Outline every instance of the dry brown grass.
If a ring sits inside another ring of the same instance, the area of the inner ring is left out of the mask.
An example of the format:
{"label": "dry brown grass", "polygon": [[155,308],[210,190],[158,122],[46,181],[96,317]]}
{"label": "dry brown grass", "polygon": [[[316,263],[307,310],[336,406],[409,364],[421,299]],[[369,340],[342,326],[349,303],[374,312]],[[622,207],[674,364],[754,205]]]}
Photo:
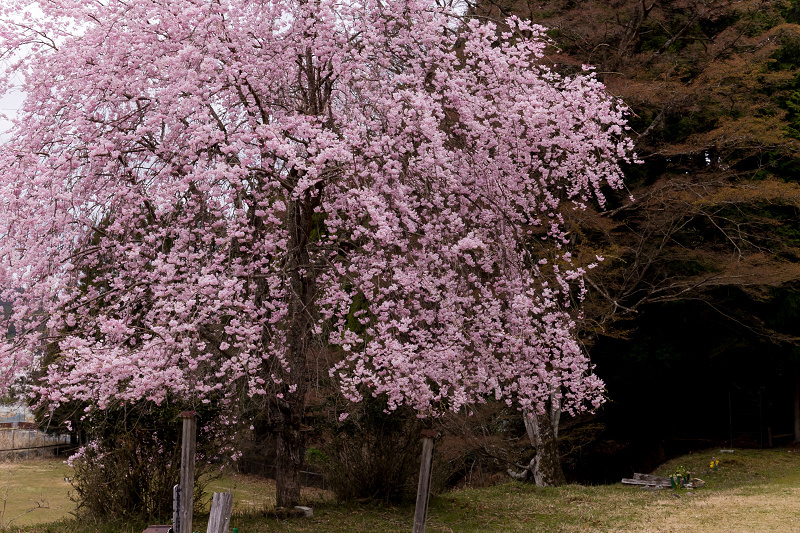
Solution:
{"label": "dry brown grass", "polygon": [[752,494],[750,490],[731,490],[724,493],[690,498],[683,502],[661,502],[656,506],[652,506],[648,516],[643,517],[644,523],[630,530],[646,532],[674,532],[690,530],[694,532],[800,532],[800,488],[793,488],[781,493]]}
{"label": "dry brown grass", "polygon": [[[255,514],[267,510],[272,510],[275,506],[275,496],[276,486],[274,480],[262,478],[257,476],[244,474],[228,474],[210,482],[206,488],[206,495],[207,501],[203,503],[208,507],[213,492],[220,492],[231,491],[234,496],[234,510],[240,514]],[[333,501],[334,497],[331,492],[313,488],[303,488],[301,492],[302,498],[307,502],[317,504],[321,502]]]}
{"label": "dry brown grass", "polygon": [[[684,464],[709,482],[705,487],[691,491],[659,491],[650,495],[650,501],[640,507],[631,509],[632,497],[609,497],[603,505],[608,508],[628,509],[624,516],[617,516],[614,522],[626,525],[619,530],[654,533],[688,531],[701,533],[722,532],[800,532],[800,453],[795,449],[776,450],[742,450],[730,455],[711,452],[686,456],[676,459],[659,469],[661,474],[666,475],[679,464]],[[707,465],[713,457],[721,460],[718,472],[709,471]],[[603,527],[578,529],[584,531],[611,531],[615,528]]]}

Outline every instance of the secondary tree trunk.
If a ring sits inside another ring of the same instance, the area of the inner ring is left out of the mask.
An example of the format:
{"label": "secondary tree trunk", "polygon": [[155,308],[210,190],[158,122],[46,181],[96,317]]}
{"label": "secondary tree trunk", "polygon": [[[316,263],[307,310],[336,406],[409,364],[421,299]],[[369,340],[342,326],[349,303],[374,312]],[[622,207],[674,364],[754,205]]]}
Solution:
{"label": "secondary tree trunk", "polygon": [[558,447],[557,432],[558,416],[546,411],[541,414],[530,412],[525,414],[525,426],[532,446],[536,449],[536,453],[529,465],[530,473],[536,486],[555,486],[562,485],[566,482],[561,465]]}
{"label": "secondary tree trunk", "polygon": [[561,413],[559,401],[552,392],[542,414],[527,410],[523,415],[526,431],[535,454],[528,465],[517,465],[524,470],[519,472],[509,469],[509,473],[513,478],[521,480],[532,478],[536,486],[558,486],[566,482],[561,466],[560,455],[558,448],[558,431]]}

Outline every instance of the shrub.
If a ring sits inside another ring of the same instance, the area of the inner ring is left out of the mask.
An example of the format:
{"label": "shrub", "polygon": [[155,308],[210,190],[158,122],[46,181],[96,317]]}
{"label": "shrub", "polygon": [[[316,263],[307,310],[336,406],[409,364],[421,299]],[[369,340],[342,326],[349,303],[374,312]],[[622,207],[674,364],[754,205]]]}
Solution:
{"label": "shrub", "polygon": [[[180,472],[181,438],[181,424],[178,418],[180,410],[174,406],[160,407],[144,401],[135,405],[107,410],[93,420],[90,433],[91,443],[83,448],[72,460],[75,470],[71,481],[75,491],[73,497],[77,504],[78,518],[99,520],[117,518],[136,520],[171,521],[173,509],[173,486],[178,483]],[[195,501],[199,503],[210,470],[198,460],[195,479]],[[198,434],[198,455],[203,458],[209,447],[209,440]]]}
{"label": "shrub", "polygon": [[328,484],[339,499],[345,500],[366,498],[392,502],[413,498],[417,488],[421,449],[420,431],[424,428],[423,421],[417,418],[411,410],[400,409],[390,414],[384,413],[386,403],[380,399],[371,398],[353,406],[349,416],[343,423],[333,425],[326,431],[321,443],[310,453],[309,462],[322,469]]}

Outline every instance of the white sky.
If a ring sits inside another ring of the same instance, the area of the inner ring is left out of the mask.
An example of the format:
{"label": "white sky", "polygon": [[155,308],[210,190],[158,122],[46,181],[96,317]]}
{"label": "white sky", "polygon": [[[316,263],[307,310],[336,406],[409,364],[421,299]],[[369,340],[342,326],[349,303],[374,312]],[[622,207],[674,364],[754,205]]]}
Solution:
{"label": "white sky", "polygon": [[[13,119],[24,100],[24,93],[20,92],[15,92],[9,94],[4,97],[0,98],[0,111],[11,119]],[[6,141],[6,133],[12,123],[0,116],[0,141]]]}
{"label": "white sky", "polygon": [[[25,98],[25,94],[20,91],[14,91],[0,98],[0,112],[5,115],[11,120],[15,117]],[[0,117],[0,142],[7,140],[6,133],[11,125],[10,121]],[[41,11],[36,3],[32,3],[26,8],[29,12],[35,15],[42,15]],[[6,68],[8,59],[0,61],[0,68]],[[12,20],[21,20],[21,18],[14,17]]]}
{"label": "white sky", "polygon": [[[7,115],[9,119],[13,119],[17,113],[25,99],[25,94],[21,91],[14,91],[0,98],[0,113]],[[0,143],[6,141],[7,137],[6,133],[11,126],[11,122],[0,116]],[[460,11],[466,12],[467,4],[461,0],[449,0],[453,5],[458,6]],[[31,13],[41,15],[41,11],[35,3],[31,3],[28,7]],[[0,68],[5,66],[6,61],[0,61]]]}

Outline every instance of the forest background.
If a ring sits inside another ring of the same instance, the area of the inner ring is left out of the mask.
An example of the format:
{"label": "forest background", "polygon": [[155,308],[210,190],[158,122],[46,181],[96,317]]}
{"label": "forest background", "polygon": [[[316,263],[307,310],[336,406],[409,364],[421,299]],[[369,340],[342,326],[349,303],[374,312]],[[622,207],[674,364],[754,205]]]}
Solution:
{"label": "forest background", "polygon": [[[667,456],[723,441],[736,445],[766,446],[800,439],[800,391],[798,365],[798,240],[800,104],[800,1],[633,0],[627,1],[482,2],[478,10],[487,16],[512,13],[546,26],[555,44],[551,60],[567,71],[591,63],[610,91],[631,106],[637,153],[645,163],[626,169],[626,183],[634,200],[618,194],[617,203],[606,210],[575,213],[576,251],[604,256],[606,260],[589,275],[591,290],[582,332],[598,374],[606,380],[609,402],[594,419],[571,436],[567,428],[561,453],[576,460],[574,477],[613,481],[619,469],[647,468]],[[580,444],[588,433],[599,438],[592,445]]]}

